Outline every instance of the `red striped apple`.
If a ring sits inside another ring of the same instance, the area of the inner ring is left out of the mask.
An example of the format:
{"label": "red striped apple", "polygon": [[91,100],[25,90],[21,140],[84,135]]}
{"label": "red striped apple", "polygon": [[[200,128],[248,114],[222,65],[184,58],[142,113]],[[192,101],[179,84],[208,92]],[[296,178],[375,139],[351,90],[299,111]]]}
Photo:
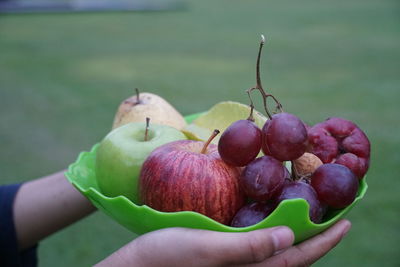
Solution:
{"label": "red striped apple", "polygon": [[207,143],[201,141],[185,140],[179,140],[160,146],[153,151],[145,161],[142,167],[139,182],[139,190],[141,197],[141,202],[157,210],[165,212],[188,211],[194,211],[205,215],[223,224],[229,224],[236,213],[245,204],[245,197],[239,185],[239,181],[240,169],[227,164],[221,159],[216,145]]}

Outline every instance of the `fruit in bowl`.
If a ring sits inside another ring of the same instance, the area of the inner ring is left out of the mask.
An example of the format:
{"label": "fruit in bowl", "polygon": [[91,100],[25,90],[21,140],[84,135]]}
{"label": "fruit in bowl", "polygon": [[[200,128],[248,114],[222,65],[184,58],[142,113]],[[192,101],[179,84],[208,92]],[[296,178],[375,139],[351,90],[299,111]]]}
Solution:
{"label": "fruit in bowl", "polygon": [[[256,85],[247,90],[250,101],[251,110],[248,119],[235,121],[225,130],[218,144],[222,159],[231,165],[245,167],[240,177],[241,184],[250,201],[269,203],[280,203],[288,199],[299,198],[303,199],[308,203],[310,219],[316,223],[321,222],[328,209],[344,209],[354,201],[359,187],[359,179],[362,180],[368,169],[370,157],[370,143],[365,133],[352,122],[341,118],[333,117],[312,127],[307,126],[301,119],[294,115],[283,111],[283,106],[276,97],[265,91],[262,85],[260,75],[260,57],[265,40],[262,35],[257,59],[256,74]],[[260,129],[251,121],[254,107],[250,93],[257,89],[262,97],[265,111],[269,119],[264,123],[260,134]],[[275,111],[271,113],[267,101],[270,97],[276,104]],[[291,161],[291,174],[283,166],[285,161]],[[232,152],[243,156],[244,161],[232,156]],[[256,158],[261,148],[265,156]],[[249,145],[244,145],[244,139]]]}
{"label": "fruit in bowl", "polygon": [[180,130],[186,126],[186,122],[182,115],[167,101],[163,98],[155,94],[146,92],[140,93],[136,87],[136,95],[130,97],[122,101],[122,102],[119,106],[114,118],[113,126],[112,128],[114,129],[131,122],[144,122],[147,117],[151,118],[153,124],[167,125]]}
{"label": "fruit in bowl", "polygon": [[111,131],[100,143],[97,152],[95,169],[97,178],[97,182],[102,193],[107,196],[114,197],[121,195],[126,196],[135,203],[139,204],[140,202],[138,191],[138,179],[141,167],[144,161],[152,150],[166,143],[177,140],[186,139],[185,135],[178,130],[169,126],[163,125],[152,124],[147,127],[145,122],[135,122],[126,124]]}
{"label": "fruit in bowl", "polygon": [[207,142],[188,140],[182,140],[168,143],[155,149],[144,162],[141,171],[139,185],[141,199],[142,203],[156,210],[165,212],[188,211],[193,211],[198,212],[224,224],[229,224],[236,213],[245,203],[245,198],[239,183],[240,168],[229,165],[222,160],[218,153],[216,145],[210,143],[213,137],[220,133],[216,130]]}
{"label": "fruit in bowl", "polygon": [[343,209],[337,210],[331,210],[326,213],[323,221],[318,224],[313,223],[308,217],[309,207],[306,201],[302,199],[292,199],[281,202],[268,216],[257,223],[243,227],[233,227],[222,224],[206,216],[199,213],[190,211],[172,212],[161,212],[151,208],[146,205],[139,205],[124,196],[108,197],[101,192],[97,183],[95,167],[96,163],[96,154],[99,146],[98,144],[93,147],[91,151],[80,153],[76,161],[70,165],[66,173],[68,180],[101,211],[127,229],[137,234],[142,234],[159,229],[171,227],[183,227],[228,232],[241,232],[254,230],[281,225],[285,225],[291,228],[295,235],[295,242],[300,242],[323,231],[331,226],[346,215],[364,196],[368,188],[365,178],[360,181],[360,186],[355,200],[350,205]]}

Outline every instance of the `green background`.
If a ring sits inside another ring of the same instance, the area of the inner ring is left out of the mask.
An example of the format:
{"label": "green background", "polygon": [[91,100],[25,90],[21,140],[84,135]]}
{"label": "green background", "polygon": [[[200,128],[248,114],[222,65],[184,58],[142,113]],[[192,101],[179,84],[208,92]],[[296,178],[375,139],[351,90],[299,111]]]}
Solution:
{"label": "green background", "polygon": [[[265,34],[270,41],[266,45],[262,60],[262,83],[283,103],[285,111],[295,113],[311,125],[330,116],[340,116],[355,121],[368,135],[372,144],[371,168],[368,174],[369,189],[364,199],[347,216],[353,223],[353,228],[341,244],[314,266],[397,266],[400,238],[399,194],[400,144],[399,130],[400,66],[400,3],[393,0],[282,1],[231,0],[207,1],[186,1],[186,9],[166,12],[146,12],[20,15],[0,15],[0,163],[1,183],[31,180],[65,168],[74,161],[80,151],[89,149],[106,135],[110,129],[115,111],[122,100],[132,94],[135,87],[158,94],[166,99],[185,115],[203,111],[220,101],[230,100],[248,103],[244,90],[255,84],[255,61],[260,33]],[[92,215],[41,242],[39,248],[40,266],[86,266],[96,263],[135,237],[99,211]],[[262,109],[259,100],[256,107]]]}

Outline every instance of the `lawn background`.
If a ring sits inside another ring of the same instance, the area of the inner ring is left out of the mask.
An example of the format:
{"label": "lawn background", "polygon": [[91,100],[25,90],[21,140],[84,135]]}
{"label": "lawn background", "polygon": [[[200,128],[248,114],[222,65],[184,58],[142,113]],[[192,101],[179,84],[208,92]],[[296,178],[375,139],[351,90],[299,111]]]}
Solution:
{"label": "lawn background", "polygon": [[[224,0],[220,1],[185,1],[186,9],[166,12],[142,12],[79,14],[0,15],[0,163],[1,183],[31,180],[67,167],[82,150],[88,150],[105,136],[110,129],[114,114],[121,100],[132,94],[135,87],[158,94],[166,99],[184,114],[204,111],[219,101],[230,100],[248,103],[244,90],[255,84],[255,60],[260,33],[264,33],[270,41],[266,45],[262,60],[262,77],[264,86],[280,99],[286,111],[296,114],[312,125],[330,116],[340,116],[354,121],[369,135],[372,145],[372,159],[368,179],[369,189],[364,200],[352,210],[348,217],[353,223],[353,228],[343,242],[314,266],[399,266],[400,222],[399,205],[400,139],[399,135],[400,61],[400,5],[398,1],[380,0],[295,1],[291,0],[255,1]],[[135,237],[104,214],[98,212],[41,242],[39,248],[40,266],[86,266],[96,263]]]}

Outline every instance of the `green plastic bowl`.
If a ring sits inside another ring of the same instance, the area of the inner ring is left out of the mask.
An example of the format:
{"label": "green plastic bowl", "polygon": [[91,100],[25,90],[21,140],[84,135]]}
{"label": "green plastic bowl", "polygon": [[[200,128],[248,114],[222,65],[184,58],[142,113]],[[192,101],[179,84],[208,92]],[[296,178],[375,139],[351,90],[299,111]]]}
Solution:
{"label": "green plastic bowl", "polygon": [[[310,221],[308,214],[309,207],[307,202],[302,199],[285,200],[266,218],[257,224],[251,226],[240,228],[230,227],[217,222],[210,218],[198,213],[189,211],[173,212],[160,212],[145,205],[137,205],[127,198],[123,196],[113,197],[108,197],[102,194],[97,184],[95,170],[95,162],[97,143],[90,152],[81,152],[77,160],[69,166],[66,176],[71,183],[100,210],[131,231],[137,234],[142,234],[159,229],[171,227],[183,227],[228,232],[242,232],[282,225],[286,225],[292,229],[295,235],[295,243],[300,242],[313,236],[323,231],[345,216],[364,196],[368,187],[365,177],[361,180],[359,190],[356,198],[353,203],[344,209],[329,212],[325,217],[323,223],[319,224],[315,224]],[[188,122],[196,118],[197,114],[186,116]]]}

